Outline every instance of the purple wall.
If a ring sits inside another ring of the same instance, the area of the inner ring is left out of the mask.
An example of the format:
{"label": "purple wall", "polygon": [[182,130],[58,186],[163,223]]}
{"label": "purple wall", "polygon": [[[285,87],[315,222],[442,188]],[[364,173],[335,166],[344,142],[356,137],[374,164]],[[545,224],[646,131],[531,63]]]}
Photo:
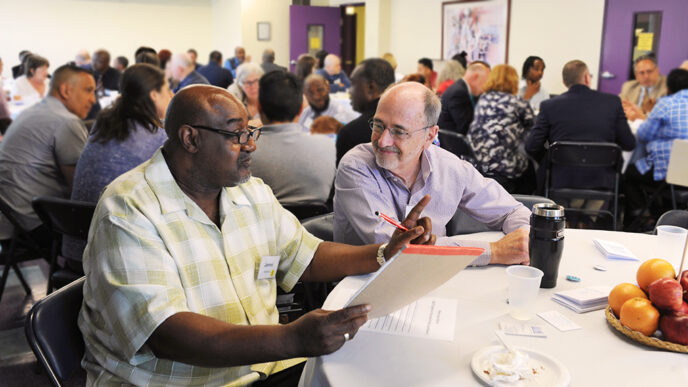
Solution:
{"label": "purple wall", "polygon": [[[323,7],[290,5],[290,61],[296,61],[299,55],[308,52],[307,27],[310,24],[320,24],[324,25],[324,37],[323,48],[328,52],[340,55],[340,36],[341,32],[340,21],[340,9],[337,7]],[[293,71],[293,66],[290,66]]]}
{"label": "purple wall", "polygon": [[[620,93],[622,84],[627,80],[628,71],[632,50],[632,42],[633,16],[635,12],[656,11],[662,11],[660,38],[658,53],[658,62],[661,73],[665,75],[672,69],[677,68],[684,60],[688,59],[688,0],[607,0],[603,36],[601,61],[598,78],[598,90],[614,94]],[[611,79],[603,79],[599,76],[603,71],[608,71],[617,77]]]}

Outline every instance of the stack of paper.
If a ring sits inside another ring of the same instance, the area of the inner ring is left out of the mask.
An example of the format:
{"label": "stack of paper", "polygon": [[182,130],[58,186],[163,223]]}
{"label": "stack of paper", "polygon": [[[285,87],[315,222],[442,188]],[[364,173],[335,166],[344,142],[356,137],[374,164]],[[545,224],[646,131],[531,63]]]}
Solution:
{"label": "stack of paper", "polygon": [[590,287],[557,292],[551,297],[554,301],[578,313],[584,313],[605,308],[608,302],[608,296],[611,289],[610,287],[599,286],[595,287]]}
{"label": "stack of paper", "polygon": [[636,261],[639,260],[631,251],[620,243],[598,239],[593,239],[594,244],[602,254],[604,254],[606,258],[610,259],[625,260],[632,260]]}

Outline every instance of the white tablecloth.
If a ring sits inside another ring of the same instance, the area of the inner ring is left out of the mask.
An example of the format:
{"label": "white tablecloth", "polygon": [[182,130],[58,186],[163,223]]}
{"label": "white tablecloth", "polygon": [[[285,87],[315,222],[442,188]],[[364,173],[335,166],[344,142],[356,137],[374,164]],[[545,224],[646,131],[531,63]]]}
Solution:
{"label": "white tablecloth", "polygon": [[[565,233],[565,245],[556,289],[540,289],[535,312],[559,311],[580,326],[580,330],[561,332],[537,316],[531,322],[544,327],[547,338],[506,336],[511,344],[542,352],[560,361],[571,372],[571,386],[647,386],[654,385],[673,386],[688,385],[688,355],[657,350],[631,341],[617,333],[606,321],[603,309],[579,315],[549,299],[554,292],[582,287],[604,285],[613,286],[622,282],[635,283],[635,275],[640,262],[663,254],[663,249],[657,245],[657,236],[617,232],[567,229]],[[379,333],[359,332],[355,338],[333,354],[309,359],[302,376],[301,385],[329,386],[468,386],[480,384],[469,366],[474,352],[484,347],[498,344],[494,333],[500,321],[514,321],[508,315],[508,306],[506,302],[506,274],[503,266],[466,269],[430,295],[458,299],[455,338],[452,342],[403,337]],[[621,242],[639,257],[641,261],[612,261],[604,258],[592,244],[593,237]],[[348,288],[358,288],[363,282],[362,277],[349,277],[340,282],[327,301],[332,302]],[[498,240],[502,233],[491,232],[471,236],[485,240]],[[569,282],[565,278],[568,273],[582,278],[580,283]],[[605,272],[594,270],[593,265],[602,264],[609,269]]]}

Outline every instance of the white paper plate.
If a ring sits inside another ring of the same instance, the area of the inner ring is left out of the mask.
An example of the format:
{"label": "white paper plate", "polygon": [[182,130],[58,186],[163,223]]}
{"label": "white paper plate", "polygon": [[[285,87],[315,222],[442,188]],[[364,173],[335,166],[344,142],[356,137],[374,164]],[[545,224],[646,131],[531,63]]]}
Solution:
{"label": "white paper plate", "polygon": [[570,375],[567,369],[557,360],[549,356],[533,350],[520,347],[516,347],[515,349],[529,355],[528,366],[536,371],[527,378],[512,384],[502,383],[495,383],[486,372],[489,368],[489,363],[490,357],[493,353],[498,352],[507,351],[502,345],[497,345],[484,348],[476,352],[473,357],[471,363],[471,368],[478,378],[488,385],[509,386],[546,386],[551,387],[560,386],[564,387],[569,385],[570,381]]}

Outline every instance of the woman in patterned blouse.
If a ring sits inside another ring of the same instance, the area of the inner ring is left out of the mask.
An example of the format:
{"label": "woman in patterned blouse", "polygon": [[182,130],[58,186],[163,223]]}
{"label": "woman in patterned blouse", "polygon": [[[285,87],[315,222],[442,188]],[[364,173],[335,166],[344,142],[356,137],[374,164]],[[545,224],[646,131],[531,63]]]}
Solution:
{"label": "woman in patterned blouse", "polygon": [[522,148],[525,136],[534,124],[534,114],[528,102],[517,96],[519,79],[516,70],[510,65],[497,65],[492,69],[485,87],[485,92],[480,98],[476,106],[475,116],[468,132],[468,136],[476,155],[476,168],[485,175],[494,178],[511,193],[531,194],[535,187],[535,178],[533,169],[529,167],[529,161]]}

